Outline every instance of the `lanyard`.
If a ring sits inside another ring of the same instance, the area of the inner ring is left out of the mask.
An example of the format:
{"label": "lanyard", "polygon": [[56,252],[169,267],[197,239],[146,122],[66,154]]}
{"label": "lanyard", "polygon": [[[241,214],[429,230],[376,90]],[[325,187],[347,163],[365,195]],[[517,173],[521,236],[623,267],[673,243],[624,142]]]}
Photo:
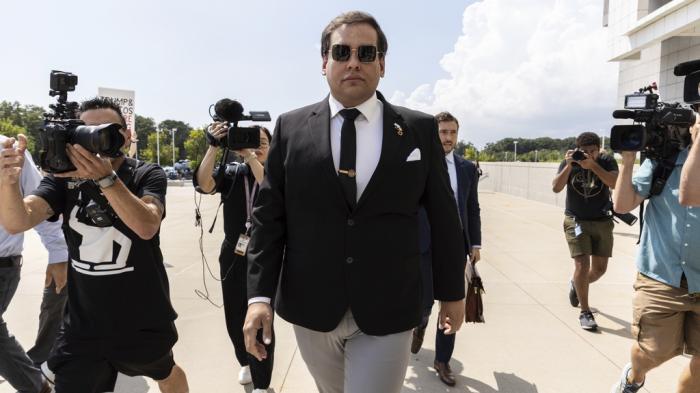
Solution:
{"label": "lanyard", "polygon": [[248,233],[252,224],[252,213],[253,201],[254,203],[253,197],[256,191],[258,186],[257,181],[253,186],[252,193],[250,190],[249,182],[247,176],[244,176],[244,182],[246,201],[246,209],[247,217],[245,225],[246,229],[246,234]]}

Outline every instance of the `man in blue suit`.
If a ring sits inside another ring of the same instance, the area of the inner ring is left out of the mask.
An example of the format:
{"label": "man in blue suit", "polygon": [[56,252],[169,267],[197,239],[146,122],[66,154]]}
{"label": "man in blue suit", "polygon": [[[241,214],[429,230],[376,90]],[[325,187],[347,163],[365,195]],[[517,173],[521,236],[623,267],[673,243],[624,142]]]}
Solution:
{"label": "man in blue suit", "polygon": [[[452,190],[457,204],[467,253],[464,258],[473,263],[479,262],[481,244],[480,211],[477,192],[479,176],[477,167],[472,163],[454,152],[457,142],[459,125],[457,119],[448,112],[441,112],[435,116],[438,123],[439,137],[443,147]],[[423,277],[423,284],[424,290],[423,303],[425,307],[422,323],[414,329],[411,347],[411,352],[415,354],[420,350],[433,303],[432,257],[430,227],[425,211],[421,209],[419,213],[420,232],[421,270]],[[456,382],[449,364],[454,348],[456,335],[446,335],[439,325],[436,334],[436,354],[434,362],[434,366],[441,381],[449,386],[454,386]]]}

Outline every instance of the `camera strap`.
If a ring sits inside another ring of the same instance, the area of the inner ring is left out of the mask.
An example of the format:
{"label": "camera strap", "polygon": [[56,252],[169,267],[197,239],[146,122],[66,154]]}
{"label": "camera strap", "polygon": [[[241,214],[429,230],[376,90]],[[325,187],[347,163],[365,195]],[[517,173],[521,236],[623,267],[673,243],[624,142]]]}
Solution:
{"label": "camera strap", "polygon": [[649,197],[660,195],[668,179],[675,168],[675,164],[679,154],[680,154],[680,150],[676,150],[674,153],[660,161],[658,163],[654,170],[652,178],[652,184]]}
{"label": "camera strap", "polygon": [[248,176],[244,176],[244,184],[246,200],[246,211],[247,217],[245,225],[246,231],[246,235],[248,235],[250,231],[252,224],[252,215],[253,205],[258,187],[258,183],[255,181],[251,191],[250,189]]}
{"label": "camera strap", "polygon": [[[675,168],[676,161],[680,153],[679,149],[669,156],[658,162],[658,164],[655,168],[652,177],[652,184],[650,193],[647,199],[661,194],[671,174]],[[642,231],[644,224],[644,210],[646,201],[642,201],[639,208],[640,213],[639,218],[640,227],[639,232],[638,239],[636,244],[640,244]]]}

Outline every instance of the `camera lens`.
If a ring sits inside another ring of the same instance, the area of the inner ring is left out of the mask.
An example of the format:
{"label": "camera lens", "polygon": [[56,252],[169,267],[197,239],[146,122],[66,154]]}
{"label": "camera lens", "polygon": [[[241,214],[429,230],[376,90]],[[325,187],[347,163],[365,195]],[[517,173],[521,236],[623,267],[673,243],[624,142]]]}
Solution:
{"label": "camera lens", "polygon": [[122,126],[113,122],[112,124],[105,124],[94,126],[79,126],[75,128],[70,139],[70,143],[77,144],[91,152],[106,156],[112,157],[117,156],[124,144],[125,140],[123,136],[119,131]]}
{"label": "camera lens", "polygon": [[638,129],[630,129],[621,136],[621,145],[623,149],[632,151],[641,150],[643,147],[643,136],[642,132]]}

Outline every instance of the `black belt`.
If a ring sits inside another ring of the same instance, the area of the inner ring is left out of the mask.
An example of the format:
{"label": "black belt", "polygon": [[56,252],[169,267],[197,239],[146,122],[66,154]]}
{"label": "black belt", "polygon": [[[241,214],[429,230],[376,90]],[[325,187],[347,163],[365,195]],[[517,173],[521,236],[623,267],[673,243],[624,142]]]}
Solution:
{"label": "black belt", "polygon": [[21,256],[10,256],[8,257],[0,257],[0,268],[7,268],[20,266],[21,260]]}

